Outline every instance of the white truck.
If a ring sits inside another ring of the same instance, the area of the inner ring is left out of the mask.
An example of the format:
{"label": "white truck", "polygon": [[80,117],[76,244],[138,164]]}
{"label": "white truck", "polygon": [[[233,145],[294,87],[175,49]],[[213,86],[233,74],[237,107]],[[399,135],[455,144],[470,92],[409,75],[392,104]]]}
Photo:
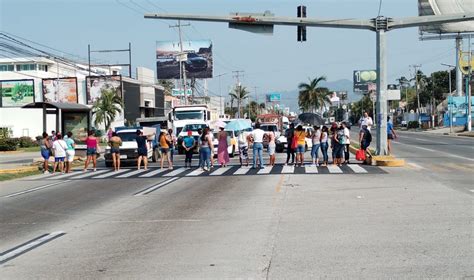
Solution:
{"label": "white truck", "polygon": [[213,122],[217,116],[207,105],[203,104],[204,105],[193,105],[177,106],[173,108],[172,112],[170,112],[169,119],[172,125],[173,131],[175,135],[179,135],[185,124],[192,124],[193,122],[200,121],[205,122],[209,126],[212,120]]}
{"label": "white truck", "polygon": [[[138,146],[136,141],[137,133],[136,135],[137,130],[141,130],[143,133],[143,135],[147,137],[147,154],[148,158],[155,162],[159,159],[158,142],[158,138],[160,131],[160,125],[152,127],[119,127],[115,129],[115,131],[122,141],[122,145],[120,147],[120,156],[121,162],[128,163],[136,163],[138,156]],[[110,147],[107,147],[104,155],[106,167],[111,167],[113,164],[112,155],[111,157]]]}

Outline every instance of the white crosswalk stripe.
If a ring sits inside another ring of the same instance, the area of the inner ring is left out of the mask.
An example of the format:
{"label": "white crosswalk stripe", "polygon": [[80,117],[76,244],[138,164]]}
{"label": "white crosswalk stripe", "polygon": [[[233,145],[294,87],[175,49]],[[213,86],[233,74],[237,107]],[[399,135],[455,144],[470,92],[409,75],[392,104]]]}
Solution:
{"label": "white crosswalk stripe", "polygon": [[251,170],[250,167],[246,166],[244,166],[236,170],[233,174],[234,175],[244,175],[246,174]]}
{"label": "white crosswalk stripe", "polygon": [[319,173],[318,171],[318,167],[314,165],[306,165],[305,168],[305,173],[311,174],[315,174]]}
{"label": "white crosswalk stripe", "polygon": [[334,174],[335,173],[340,174],[338,173],[343,173],[343,171],[336,165],[328,165],[327,167],[329,171],[329,172]]}
{"label": "white crosswalk stripe", "polygon": [[186,171],[188,169],[184,168],[180,168],[178,169],[177,169],[167,174],[163,175],[163,177],[173,177],[179,175],[181,173]]}
{"label": "white crosswalk stripe", "polygon": [[355,164],[348,164],[348,167],[352,169],[355,173],[367,173],[369,172],[360,166]]}
{"label": "white crosswalk stripe", "polygon": [[293,174],[294,172],[294,166],[284,166],[281,173],[284,174]]}
{"label": "white crosswalk stripe", "polygon": [[62,179],[78,175],[83,173],[76,171],[74,172],[68,173],[59,175],[55,174],[47,177],[46,179],[49,180],[55,180]]}
{"label": "white crosswalk stripe", "polygon": [[263,167],[265,168],[260,169],[257,173],[258,174],[270,174],[271,171],[273,167],[267,166]]}
{"label": "white crosswalk stripe", "polygon": [[161,173],[165,172],[168,169],[158,169],[153,171],[152,171],[145,174],[138,176],[142,178],[147,178],[152,177]]}
{"label": "white crosswalk stripe", "polygon": [[83,174],[79,176],[73,177],[75,179],[82,179],[84,178],[96,176],[96,175],[101,174],[106,172],[110,172],[110,170],[106,169],[108,170],[100,170],[93,172],[95,171],[88,171]]}
{"label": "white crosswalk stripe", "polygon": [[141,170],[137,170],[130,172],[126,173],[116,177],[117,178],[126,178],[142,173],[147,171],[143,169],[139,169]]}
{"label": "white crosswalk stripe", "polygon": [[210,176],[218,176],[223,174],[232,168],[230,167],[222,167],[220,168],[219,168],[210,174]]}
{"label": "white crosswalk stripe", "polygon": [[95,179],[101,179],[111,177],[115,175],[116,175],[126,172],[130,171],[130,169],[122,169],[118,171],[112,171],[98,176],[92,177]]}
{"label": "white crosswalk stripe", "polygon": [[198,168],[197,169],[186,175],[187,176],[198,176],[207,171],[202,170],[204,169]]}

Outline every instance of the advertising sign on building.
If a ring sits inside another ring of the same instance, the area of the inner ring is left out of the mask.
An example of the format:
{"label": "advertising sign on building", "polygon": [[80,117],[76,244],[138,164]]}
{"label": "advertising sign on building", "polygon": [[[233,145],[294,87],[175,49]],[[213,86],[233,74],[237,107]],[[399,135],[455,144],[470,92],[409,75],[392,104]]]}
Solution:
{"label": "advertising sign on building", "polygon": [[77,82],[77,78],[73,77],[69,78],[45,79],[42,80],[42,85],[43,99],[45,102],[68,103],[78,103]]}
{"label": "advertising sign on building", "polygon": [[266,95],[266,98],[267,102],[280,102],[281,100],[281,93],[270,93]]}
{"label": "advertising sign on building", "polygon": [[8,80],[0,81],[0,97],[1,95],[0,103],[1,107],[20,107],[30,103],[34,103],[34,80],[27,79],[29,80]]}
{"label": "advertising sign on building", "polygon": [[[474,12],[474,6],[472,0],[418,0],[418,6],[419,16],[441,15],[458,14],[468,14]],[[425,32],[438,34],[449,33],[457,33],[474,32],[474,21],[462,21],[464,22],[441,24],[432,24],[420,27],[419,29],[421,33]]]}
{"label": "advertising sign on building", "polygon": [[181,52],[181,48],[179,42],[169,41],[165,41],[157,42],[156,46],[157,72],[157,79],[180,79],[180,74],[179,61],[181,60],[184,65],[187,78],[197,78],[199,79],[212,78],[213,72],[212,41],[208,40],[196,40],[192,41],[183,41],[183,52]]}
{"label": "advertising sign on building", "polygon": [[92,105],[101,97],[104,92],[114,92],[118,96],[122,97],[122,83],[120,75],[114,75],[112,76],[90,76],[86,77],[87,99],[87,104]]}
{"label": "advertising sign on building", "polygon": [[377,78],[377,74],[376,70],[356,70],[353,74],[353,80],[354,92],[366,92],[377,89],[376,88]]}

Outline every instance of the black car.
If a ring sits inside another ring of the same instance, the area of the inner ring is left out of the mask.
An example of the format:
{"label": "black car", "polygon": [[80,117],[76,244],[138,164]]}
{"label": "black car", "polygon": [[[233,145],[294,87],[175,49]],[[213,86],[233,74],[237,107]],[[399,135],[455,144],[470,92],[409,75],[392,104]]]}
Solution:
{"label": "black car", "polygon": [[208,65],[207,59],[195,53],[188,53],[187,55],[187,59],[185,62],[185,67],[187,71],[199,71],[207,69]]}

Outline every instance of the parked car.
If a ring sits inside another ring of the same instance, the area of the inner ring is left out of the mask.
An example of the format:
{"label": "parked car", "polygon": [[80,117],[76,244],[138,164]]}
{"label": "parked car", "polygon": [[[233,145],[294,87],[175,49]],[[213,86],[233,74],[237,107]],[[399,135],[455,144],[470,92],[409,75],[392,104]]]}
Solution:
{"label": "parked car", "polygon": [[[277,137],[276,142],[276,152],[281,153],[288,147],[287,139],[285,135],[285,133],[284,132],[281,136]],[[304,131],[305,129],[306,135],[307,135],[305,140],[306,144],[305,147],[305,151],[311,150],[312,146],[312,140],[309,136],[313,133],[314,129],[310,126],[303,126]]]}
{"label": "parked car", "polygon": [[208,65],[207,59],[195,53],[188,53],[187,55],[187,59],[185,62],[185,67],[187,71],[201,71],[207,69]]}

